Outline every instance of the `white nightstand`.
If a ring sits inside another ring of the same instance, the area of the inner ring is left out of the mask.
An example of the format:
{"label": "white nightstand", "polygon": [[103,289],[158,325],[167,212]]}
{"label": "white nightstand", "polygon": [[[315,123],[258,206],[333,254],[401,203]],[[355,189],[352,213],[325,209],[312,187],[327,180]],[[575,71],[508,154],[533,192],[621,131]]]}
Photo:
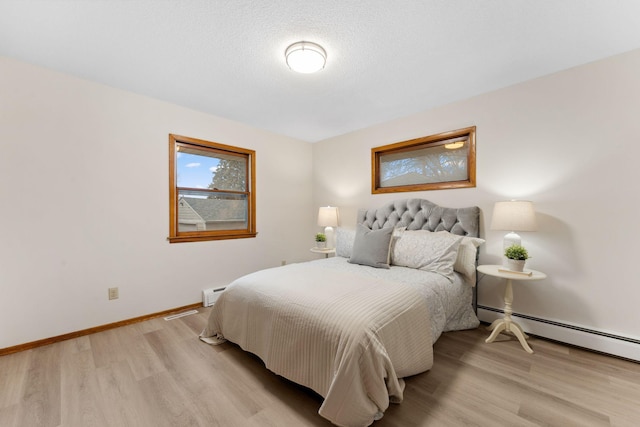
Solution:
{"label": "white nightstand", "polygon": [[328,249],[312,248],[309,250],[314,253],[324,254],[326,259],[327,258],[328,258],[330,254],[335,254],[336,251],[335,248]]}
{"label": "white nightstand", "polygon": [[529,353],[533,353],[533,351],[526,341],[528,337],[519,325],[511,319],[513,298],[512,281],[526,281],[541,280],[547,277],[544,273],[533,270],[525,269],[524,273],[504,271],[505,267],[501,265],[481,265],[476,268],[481,273],[492,276],[506,279],[506,285],[504,299],[505,304],[504,311],[504,318],[495,320],[488,328],[492,332],[485,342],[490,343],[494,341],[499,333],[503,331],[509,332],[516,336],[523,347]]}

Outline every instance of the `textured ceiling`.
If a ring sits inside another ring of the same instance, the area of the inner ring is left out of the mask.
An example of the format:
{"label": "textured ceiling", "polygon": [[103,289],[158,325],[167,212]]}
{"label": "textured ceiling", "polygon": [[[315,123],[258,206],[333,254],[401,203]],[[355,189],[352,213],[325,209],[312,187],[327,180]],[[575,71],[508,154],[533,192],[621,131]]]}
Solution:
{"label": "textured ceiling", "polygon": [[[0,54],[258,127],[312,142],[376,124],[640,47],[640,0],[377,0],[358,1],[336,0],[174,0],[0,0]],[[313,75],[296,74],[287,68],[283,52],[288,45],[303,39],[321,44],[329,53],[325,69]]]}

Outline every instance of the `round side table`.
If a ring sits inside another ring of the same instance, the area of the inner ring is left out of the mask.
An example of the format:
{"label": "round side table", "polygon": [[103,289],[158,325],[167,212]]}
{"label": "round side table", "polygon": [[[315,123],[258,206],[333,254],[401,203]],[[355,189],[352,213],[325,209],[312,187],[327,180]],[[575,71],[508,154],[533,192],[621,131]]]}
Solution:
{"label": "round side table", "polygon": [[335,248],[325,249],[315,248],[311,248],[310,251],[314,253],[323,254],[325,255],[325,258],[328,258],[330,254],[334,254],[336,253],[336,249]]}
{"label": "round side table", "polygon": [[530,354],[534,352],[525,340],[529,337],[524,332],[519,324],[513,321],[511,317],[512,313],[513,294],[512,281],[526,281],[541,280],[547,278],[546,274],[538,271],[526,269],[524,272],[514,272],[507,270],[503,265],[481,265],[476,268],[481,273],[492,276],[506,279],[504,301],[505,305],[504,310],[504,317],[501,319],[496,319],[487,329],[493,332],[484,342],[489,343],[494,341],[499,333],[503,331],[511,333],[516,336],[524,349]]}

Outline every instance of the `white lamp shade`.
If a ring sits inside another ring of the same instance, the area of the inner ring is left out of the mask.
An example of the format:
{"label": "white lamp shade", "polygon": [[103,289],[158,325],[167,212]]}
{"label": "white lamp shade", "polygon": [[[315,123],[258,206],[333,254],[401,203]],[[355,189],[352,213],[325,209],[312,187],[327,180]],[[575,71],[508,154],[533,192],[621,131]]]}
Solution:
{"label": "white lamp shade", "polygon": [[528,201],[513,200],[511,201],[496,202],[493,210],[493,214],[490,228],[494,230],[515,231],[537,231],[537,226],[534,207],[532,202]]}
{"label": "white lamp shade", "polygon": [[333,207],[327,206],[329,207],[320,207],[318,214],[318,226],[329,227],[336,227],[338,224],[338,211],[337,207]]}
{"label": "white lamp shade", "polygon": [[305,41],[292,44],[286,49],[285,54],[287,65],[294,71],[301,73],[314,73],[324,68],[326,61],[326,52],[321,46],[311,42],[303,42]]}

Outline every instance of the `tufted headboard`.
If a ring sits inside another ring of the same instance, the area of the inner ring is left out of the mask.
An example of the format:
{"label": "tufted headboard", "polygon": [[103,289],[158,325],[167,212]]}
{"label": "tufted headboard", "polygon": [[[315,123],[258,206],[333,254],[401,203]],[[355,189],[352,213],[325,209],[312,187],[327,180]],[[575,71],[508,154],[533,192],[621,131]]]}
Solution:
{"label": "tufted headboard", "polygon": [[394,201],[376,209],[362,209],[358,210],[357,222],[373,230],[387,227],[406,226],[408,230],[448,231],[453,234],[474,237],[479,237],[479,217],[480,211],[479,207],[449,208],[439,206],[425,199],[412,198]]}

